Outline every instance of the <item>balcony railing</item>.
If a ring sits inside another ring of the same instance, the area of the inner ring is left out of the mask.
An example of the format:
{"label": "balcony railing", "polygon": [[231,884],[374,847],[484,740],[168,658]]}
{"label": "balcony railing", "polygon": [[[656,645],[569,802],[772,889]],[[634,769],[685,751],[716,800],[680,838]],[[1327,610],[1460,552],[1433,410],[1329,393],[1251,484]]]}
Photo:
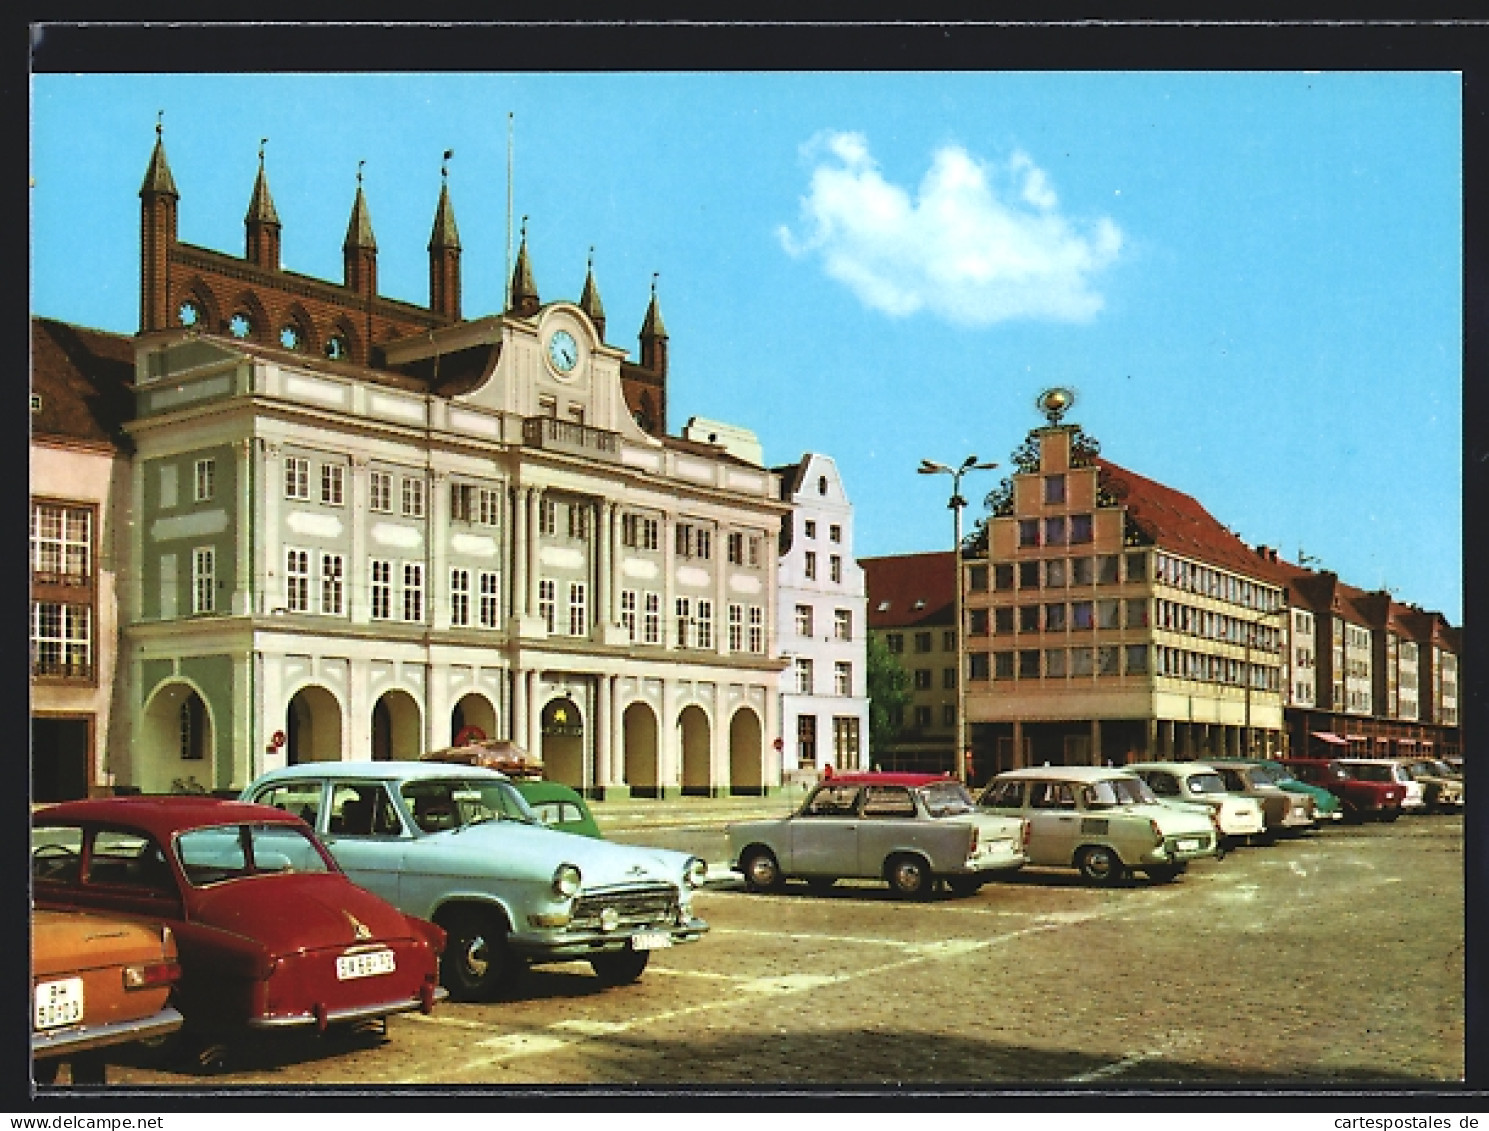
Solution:
{"label": "balcony railing", "polygon": [[523,425],[523,444],[529,446],[616,461],[620,458],[619,435],[614,432],[598,429],[576,422],[545,416],[524,418]]}
{"label": "balcony railing", "polygon": [[49,657],[33,657],[31,664],[31,675],[37,677],[58,678],[84,680],[91,680],[94,675],[94,667],[90,661],[71,660]]}

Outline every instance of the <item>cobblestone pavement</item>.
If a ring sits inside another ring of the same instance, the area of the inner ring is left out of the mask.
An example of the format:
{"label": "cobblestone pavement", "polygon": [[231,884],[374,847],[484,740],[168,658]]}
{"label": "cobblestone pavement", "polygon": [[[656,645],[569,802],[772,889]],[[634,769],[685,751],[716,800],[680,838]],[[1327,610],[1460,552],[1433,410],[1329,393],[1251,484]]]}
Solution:
{"label": "cobblestone pavement", "polygon": [[[696,901],[713,930],[698,943],[658,952],[638,984],[603,991],[583,963],[535,968],[505,1001],[442,1005],[430,1016],[395,1016],[385,1036],[277,1038],[238,1049],[226,1072],[205,1078],[153,1051],[121,1053],[109,1076],[118,1085],[213,1087],[342,1084],[376,1088],[403,1085],[867,1085],[1214,1084],[1324,1086],[1432,1085],[1461,1080],[1464,1069],[1462,818],[1413,816],[1389,825],[1338,827],[1196,864],[1176,882],[1103,890],[1084,886],[1073,873],[1028,869],[969,898],[907,903],[892,898],[882,884],[842,883],[821,897],[793,884],[780,894],[749,895],[735,877],[721,875]],[[659,812],[633,803],[602,806],[602,823],[615,839],[664,841],[722,861],[722,820],[787,808],[780,798]]]}

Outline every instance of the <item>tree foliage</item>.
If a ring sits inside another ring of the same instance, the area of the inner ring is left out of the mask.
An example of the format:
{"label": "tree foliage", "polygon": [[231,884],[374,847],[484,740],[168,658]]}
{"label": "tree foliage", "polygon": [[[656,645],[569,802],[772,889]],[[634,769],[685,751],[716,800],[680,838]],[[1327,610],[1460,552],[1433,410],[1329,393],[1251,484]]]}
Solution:
{"label": "tree foliage", "polygon": [[869,714],[869,749],[871,762],[880,762],[898,738],[900,729],[895,720],[902,719],[912,697],[910,675],[886,645],[880,633],[869,635],[867,643],[866,670],[867,692],[870,699]]}

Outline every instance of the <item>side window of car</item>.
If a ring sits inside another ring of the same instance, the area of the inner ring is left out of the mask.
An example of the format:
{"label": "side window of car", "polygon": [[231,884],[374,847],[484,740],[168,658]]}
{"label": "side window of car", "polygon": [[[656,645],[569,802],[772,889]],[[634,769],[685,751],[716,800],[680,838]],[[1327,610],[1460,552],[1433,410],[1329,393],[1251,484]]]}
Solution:
{"label": "side window of car", "polygon": [[859,791],[857,787],[843,786],[825,786],[816,793],[805,812],[806,816],[850,816],[854,814]]}
{"label": "side window of car", "polygon": [[531,807],[543,824],[548,825],[576,822],[582,819],[582,814],[573,803],[559,800],[530,803]]}
{"label": "side window of car", "polygon": [[1023,783],[1019,781],[1007,781],[998,784],[986,795],[982,803],[984,808],[1018,809],[1022,807],[1023,801]]}
{"label": "side window of car", "polygon": [[1160,796],[1178,796],[1181,792],[1175,777],[1166,773],[1156,772],[1145,776],[1145,780],[1154,793]]}
{"label": "side window of car", "polygon": [[345,836],[397,835],[402,832],[402,824],[391,798],[381,784],[364,783],[339,786],[333,791],[329,828],[332,833]]}
{"label": "side window of car", "polygon": [[1075,797],[1070,785],[1062,782],[1034,782],[1031,787],[1030,807],[1036,809],[1075,809]]}
{"label": "side window of car", "polygon": [[865,792],[863,811],[864,817],[914,817],[916,813],[915,804],[907,789],[897,786],[869,786]]}
{"label": "side window of car", "polygon": [[291,813],[299,817],[312,827],[316,827],[321,803],[322,783],[319,779],[278,783],[260,791],[254,798],[257,803],[272,806]]}
{"label": "side window of car", "polygon": [[1238,772],[1232,769],[1220,768],[1219,771],[1225,783],[1226,790],[1232,792],[1245,792],[1246,784]]}
{"label": "side window of car", "polygon": [[82,851],[83,829],[76,827],[42,827],[32,831],[32,856],[33,878],[39,882],[62,883],[75,883],[79,880]]}

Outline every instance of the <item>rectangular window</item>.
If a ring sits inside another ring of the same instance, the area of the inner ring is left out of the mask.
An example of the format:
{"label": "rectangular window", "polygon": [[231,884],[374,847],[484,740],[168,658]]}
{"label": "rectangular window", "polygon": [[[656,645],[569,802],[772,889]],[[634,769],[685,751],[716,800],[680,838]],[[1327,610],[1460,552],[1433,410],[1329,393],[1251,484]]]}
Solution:
{"label": "rectangular window", "polygon": [[829,541],[839,544],[842,540],[842,529],[840,525],[832,523],[829,527]]}
{"label": "rectangular window", "polygon": [[994,610],[993,622],[995,634],[1008,634],[1014,632],[1014,609],[1010,607],[999,607]]}
{"label": "rectangular window", "polygon": [[1099,629],[1116,629],[1120,627],[1120,602],[1115,599],[1101,599],[1096,602],[1096,624]]}
{"label": "rectangular window", "polygon": [[192,562],[192,613],[197,614],[212,613],[215,608],[215,549],[208,547],[201,547],[193,549]]}
{"label": "rectangular window", "polygon": [[540,535],[551,536],[555,534],[557,529],[556,516],[556,503],[547,497],[540,499],[538,508],[539,528]]}
{"label": "rectangular window", "polygon": [[91,539],[92,509],[37,503],[32,511],[31,554],[32,569],[40,580],[65,584],[85,584],[91,580]]}
{"label": "rectangular window", "polygon": [[286,607],[289,612],[309,612],[309,583],[310,573],[308,551],[290,548],[286,552]]}
{"label": "rectangular window", "polygon": [[1044,519],[1044,544],[1058,546],[1066,543],[1066,530],[1064,517],[1057,516]]}
{"label": "rectangular window", "polygon": [[1019,589],[1038,589],[1040,585],[1040,563],[1036,561],[1019,562]]}
{"label": "rectangular window", "polygon": [[1067,582],[1067,563],[1065,559],[1050,559],[1045,564],[1045,586],[1052,588],[1064,588]]}
{"label": "rectangular window", "polygon": [[743,652],[744,631],[743,606],[738,604],[730,604],[727,611],[728,627],[727,647],[730,652]]}
{"label": "rectangular window", "polygon": [[470,521],[475,507],[475,486],[468,484],[453,483],[450,489],[450,516],[453,521]]}
{"label": "rectangular window", "polygon": [[949,728],[954,727],[956,722],[956,715],[955,706],[951,704],[945,704],[942,708],[942,725]]}
{"label": "rectangular window", "polygon": [[407,622],[420,622],[424,619],[423,604],[423,563],[407,562],[402,565],[402,598],[403,620]]}
{"label": "rectangular window", "polygon": [[763,654],[765,648],[764,641],[764,629],[763,606],[751,606],[749,610],[749,651],[753,654]]}
{"label": "rectangular window", "polygon": [[990,677],[990,658],[987,652],[973,652],[968,655],[969,667],[969,681],[987,681]]}
{"label": "rectangular window", "polygon": [[841,697],[846,697],[852,695],[852,663],[839,661],[834,663],[834,684],[835,694]]}
{"label": "rectangular window", "polygon": [[1066,502],[1066,483],[1064,474],[1044,475],[1044,503],[1049,504],[1060,504]]}
{"label": "rectangular window", "polygon": [[943,674],[942,687],[946,690],[954,690],[956,686],[956,679],[957,669],[954,667],[943,669]]}
{"label": "rectangular window", "polygon": [[590,511],[587,505],[577,503],[571,503],[568,508],[568,535],[570,539],[579,540],[586,540],[589,535],[589,523]]}
{"label": "rectangular window", "polygon": [[462,568],[452,568],[450,572],[450,624],[457,627],[468,626],[470,622],[470,570]]}
{"label": "rectangular window", "polygon": [[540,618],[544,621],[546,631],[550,634],[554,633],[556,594],[556,583],[550,579],[539,580],[539,596],[538,609]]}
{"label": "rectangular window", "polygon": [[704,528],[699,528],[696,533],[696,555],[699,559],[706,560],[711,559],[711,531]]}
{"label": "rectangular window", "polygon": [[1096,584],[1115,584],[1119,582],[1120,559],[1119,555],[1101,555],[1096,558]]}
{"label": "rectangular window", "polygon": [[419,518],[425,517],[425,483],[423,479],[410,477],[404,477],[401,482],[401,513],[404,517]]}
{"label": "rectangular window", "polygon": [[929,669],[915,669],[913,675],[913,682],[915,690],[929,690],[932,686],[932,671]]}
{"label": "rectangular window", "polygon": [[748,567],[759,567],[761,563],[761,538],[751,534],[747,539],[746,546]]}
{"label": "rectangular window", "polygon": [[345,572],[344,559],[341,554],[323,553],[320,559],[320,577],[321,581],[320,610],[323,615],[341,616],[344,612],[344,602]]}
{"label": "rectangular window", "polygon": [[942,650],[949,652],[956,652],[958,648],[957,638],[955,629],[943,631],[943,641]]}
{"label": "rectangular window", "polygon": [[635,590],[622,590],[620,596],[621,618],[621,624],[626,628],[628,640],[634,642],[637,638],[637,594]]}
{"label": "rectangular window", "polygon": [[195,462],[195,488],[194,499],[199,502],[212,500],[214,494],[215,466],[215,459],[200,459]]}
{"label": "rectangular window", "polygon": [[1079,630],[1087,630],[1093,628],[1094,612],[1094,606],[1092,601],[1078,601],[1071,604],[1071,620],[1072,628]]}
{"label": "rectangular window", "polygon": [[91,651],[91,610],[89,606],[36,601],[32,606],[31,631],[31,670],[34,675],[45,675],[87,678],[92,676]]}
{"label": "rectangular window", "polygon": [[1066,627],[1066,607],[1064,603],[1052,603],[1044,606],[1045,618],[1045,630],[1050,631],[1064,631]]}
{"label": "rectangular window", "polygon": [[917,706],[914,710],[915,726],[921,729],[925,729],[930,727],[932,719],[931,707],[927,706]]}
{"label": "rectangular window", "polygon": [[1045,654],[1045,673],[1048,678],[1064,678],[1066,674],[1066,653],[1064,649],[1046,649]]}
{"label": "rectangular window", "polygon": [[904,649],[904,638],[902,633],[888,633],[885,637],[886,648],[892,654],[902,654]]}
{"label": "rectangular window", "polygon": [[1039,521],[1035,519],[1020,519],[1018,523],[1018,544],[1022,547],[1030,547],[1039,545]]}
{"label": "rectangular window", "polygon": [[1097,649],[1098,675],[1115,675],[1120,674],[1120,647],[1115,645],[1102,645]]}
{"label": "rectangular window", "polygon": [[930,632],[917,632],[914,636],[914,651],[917,653],[927,653],[931,652],[932,636]]}
{"label": "rectangular window", "polygon": [[284,464],[285,497],[291,499],[308,499],[308,460],[300,457],[285,457]]}
{"label": "rectangular window", "polygon": [[860,744],[860,720],[853,716],[839,716],[833,718],[834,749],[835,765],[850,768],[858,766]]}
{"label": "rectangular window", "polygon": [[796,605],[795,610],[795,616],[796,634],[801,637],[811,637],[813,633],[813,608],[809,605]]}
{"label": "rectangular window", "polygon": [[1149,622],[1149,601],[1144,598],[1131,598],[1126,601],[1126,628],[1140,628],[1147,627]]}
{"label": "rectangular window", "polygon": [[815,580],[817,576],[817,559],[815,551],[806,551],[804,555],[804,573],[807,580]]}
{"label": "rectangular window", "polygon": [[392,507],[392,475],[387,472],[374,470],[369,472],[369,509],[374,512],[381,513],[391,513]]}
{"label": "rectangular window", "polygon": [[638,549],[654,551],[658,549],[659,541],[659,524],[656,519],[629,513],[622,516],[622,541],[625,546]]}
{"label": "rectangular window", "polygon": [[643,624],[643,642],[649,644],[660,644],[660,594],[649,592],[644,595]]}
{"label": "rectangular window", "polygon": [[697,606],[696,638],[698,648],[710,649],[714,647],[713,636],[713,604],[711,600],[705,599],[698,599]]}
{"label": "rectangular window", "polygon": [[1040,666],[1041,652],[1036,649],[1019,650],[1018,656],[1019,668],[1018,674],[1020,679],[1033,678],[1038,678],[1040,674]]}
{"label": "rectangular window", "polygon": [[500,613],[499,588],[499,573],[481,570],[478,575],[479,595],[478,618],[481,627],[490,628],[498,627]]}
{"label": "rectangular window", "polygon": [[694,529],[692,525],[680,523],[675,527],[674,550],[676,556],[682,558],[689,558],[693,556],[694,538]]}
{"label": "rectangular window", "polygon": [[744,564],[744,535],[740,532],[731,532],[727,534],[726,545],[727,560],[730,564],[739,565]]}
{"label": "rectangular window", "polygon": [[837,609],[834,614],[834,637],[839,640],[846,641],[851,641],[853,637],[852,630],[852,615],[851,610]]}
{"label": "rectangular window", "polygon": [[973,592],[982,592],[988,590],[988,569],[986,565],[970,565],[967,570],[967,590]]}
{"label": "rectangular window", "polygon": [[1038,632],[1040,627],[1040,605],[1021,605],[1019,609],[1019,632],[1024,633]]}
{"label": "rectangular window", "polygon": [[1013,679],[1015,667],[1014,660],[1014,654],[1010,651],[1002,651],[993,653],[994,669],[994,679]]}
{"label": "rectangular window", "polygon": [[573,636],[584,636],[588,634],[587,611],[587,594],[585,582],[570,582],[568,589],[568,635]]}
{"label": "rectangular window", "polygon": [[385,620],[391,618],[392,566],[390,561],[374,559],[370,561],[369,578],[370,614],[373,619]]}
{"label": "rectangular window", "polygon": [[1000,563],[993,566],[993,578],[995,590],[1002,591],[1012,590],[1014,586],[1014,571],[1012,563]]}
{"label": "rectangular window", "polygon": [[836,555],[831,555],[829,561],[829,573],[830,581],[834,583],[841,583],[842,579],[842,560],[840,556]]}
{"label": "rectangular window", "polygon": [[794,663],[796,679],[796,692],[800,694],[812,694],[813,686],[813,660],[806,658],[797,658]]}
{"label": "rectangular window", "polygon": [[1147,565],[1148,555],[1142,551],[1135,551],[1126,553],[1125,558],[1126,579],[1130,582],[1139,582],[1147,580]]}
{"label": "rectangular window", "polygon": [[477,524],[490,527],[496,527],[499,523],[500,509],[500,492],[496,489],[483,487],[477,489],[476,508],[474,520]]}
{"label": "rectangular window", "polygon": [[1089,676],[1093,674],[1094,651],[1089,647],[1071,648],[1069,655],[1069,672],[1071,676]]}
{"label": "rectangular window", "polygon": [[675,638],[676,646],[680,648],[690,647],[693,637],[691,630],[692,620],[691,599],[687,597],[678,597],[675,601]]}
{"label": "rectangular window", "polygon": [[1081,586],[1094,584],[1093,558],[1085,557],[1071,559],[1071,584]]}
{"label": "rectangular window", "polygon": [[804,524],[804,534],[806,538],[812,539],[816,539],[817,524],[815,520],[807,519]]}
{"label": "rectangular window", "polygon": [[344,503],[344,491],[345,469],[342,464],[326,463],[322,465],[321,488],[321,502],[326,505],[341,507]]}
{"label": "rectangular window", "polygon": [[1069,540],[1071,544],[1077,544],[1090,543],[1093,538],[1093,520],[1091,515],[1087,514],[1069,516]]}

